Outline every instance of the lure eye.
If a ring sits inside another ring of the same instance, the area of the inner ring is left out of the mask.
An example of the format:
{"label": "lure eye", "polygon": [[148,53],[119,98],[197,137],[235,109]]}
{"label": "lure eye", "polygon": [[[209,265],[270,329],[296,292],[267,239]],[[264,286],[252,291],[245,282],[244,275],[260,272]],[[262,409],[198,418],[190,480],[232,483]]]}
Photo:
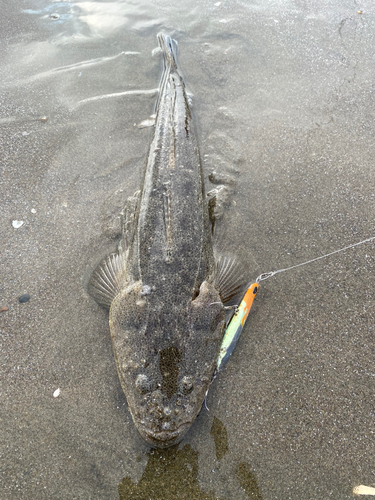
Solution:
{"label": "lure eye", "polygon": [[253,293],[255,295],[257,293],[258,289],[257,285],[255,288],[254,286]]}
{"label": "lure eye", "polygon": [[137,377],[135,382],[136,388],[140,394],[145,394],[151,391],[151,388],[150,383],[148,377],[144,374],[139,374]]}
{"label": "lure eye", "polygon": [[184,376],[181,381],[180,384],[180,389],[183,394],[190,394],[188,393],[192,392],[194,386],[192,377],[188,376]]}

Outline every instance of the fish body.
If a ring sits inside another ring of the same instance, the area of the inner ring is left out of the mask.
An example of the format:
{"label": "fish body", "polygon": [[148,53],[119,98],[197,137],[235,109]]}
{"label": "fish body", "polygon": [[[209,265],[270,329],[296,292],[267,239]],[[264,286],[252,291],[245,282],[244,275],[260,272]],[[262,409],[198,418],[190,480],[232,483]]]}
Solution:
{"label": "fish body", "polygon": [[91,295],[102,305],[109,307],[109,324],[118,374],[134,422],[141,436],[151,445],[163,448],[179,443],[199,413],[214,372],[225,327],[225,315],[223,301],[220,295],[211,237],[210,223],[205,195],[201,162],[183,77],[177,64],[177,43],[168,36],[161,34],[157,37],[164,54],[164,68],[158,101],[155,127],[141,189],[129,200],[123,215],[123,230],[118,252],[107,257],[94,272],[89,285]]}

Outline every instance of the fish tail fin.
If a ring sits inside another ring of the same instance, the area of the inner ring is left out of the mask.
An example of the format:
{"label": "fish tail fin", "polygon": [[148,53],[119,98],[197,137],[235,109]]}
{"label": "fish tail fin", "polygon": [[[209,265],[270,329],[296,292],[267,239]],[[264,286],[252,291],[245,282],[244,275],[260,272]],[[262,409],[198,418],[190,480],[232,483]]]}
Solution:
{"label": "fish tail fin", "polygon": [[162,49],[164,58],[164,67],[159,88],[159,94],[157,100],[155,104],[155,112],[157,112],[160,101],[161,94],[168,78],[171,73],[177,74],[180,80],[185,87],[185,83],[177,62],[178,45],[177,41],[173,39],[169,36],[162,33],[159,33],[157,36],[160,48]]}
{"label": "fish tail fin", "polygon": [[177,41],[173,39],[169,36],[162,33],[157,34],[159,45],[163,51],[164,56],[164,60],[166,68],[170,68],[174,70],[178,71],[177,58],[178,49],[178,45]]}

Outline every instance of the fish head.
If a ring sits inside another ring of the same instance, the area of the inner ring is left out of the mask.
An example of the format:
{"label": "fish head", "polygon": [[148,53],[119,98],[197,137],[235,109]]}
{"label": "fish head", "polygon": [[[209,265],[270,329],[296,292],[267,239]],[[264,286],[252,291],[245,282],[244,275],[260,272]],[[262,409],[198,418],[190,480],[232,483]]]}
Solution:
{"label": "fish head", "polygon": [[199,294],[194,298],[177,303],[154,300],[151,293],[142,295],[145,286],[139,282],[123,292],[113,301],[110,311],[110,326],[118,373],[134,422],[143,439],[154,447],[166,448],[181,441],[200,411],[214,371],[225,326],[225,314],[218,292],[213,284],[205,281],[200,286]]}

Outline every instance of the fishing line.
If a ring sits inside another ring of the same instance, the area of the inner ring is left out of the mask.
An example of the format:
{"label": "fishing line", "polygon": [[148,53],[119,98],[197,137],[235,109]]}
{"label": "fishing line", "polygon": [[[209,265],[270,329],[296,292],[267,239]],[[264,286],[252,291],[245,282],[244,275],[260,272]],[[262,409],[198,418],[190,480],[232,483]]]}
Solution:
{"label": "fishing line", "polygon": [[291,270],[301,266],[303,266],[319,260],[338,253],[371,241],[375,239],[375,235],[374,237],[369,238],[334,251],[329,253],[299,264],[283,269],[266,273],[263,273],[257,277],[256,282],[258,284],[263,281],[279,273]]}
{"label": "fishing line", "polygon": [[[216,378],[217,374],[221,371],[232,353],[238,341],[244,326],[254,300],[259,288],[259,283],[280,273],[288,271],[309,264],[338,253],[375,240],[375,236],[347,246],[326,254],[286,268],[273,271],[259,275],[255,282],[249,285],[243,298],[238,306],[234,306],[236,310],[229,323],[224,334],[215,370],[213,376],[212,381]],[[204,405],[208,411],[206,402],[208,389],[205,396]]]}

